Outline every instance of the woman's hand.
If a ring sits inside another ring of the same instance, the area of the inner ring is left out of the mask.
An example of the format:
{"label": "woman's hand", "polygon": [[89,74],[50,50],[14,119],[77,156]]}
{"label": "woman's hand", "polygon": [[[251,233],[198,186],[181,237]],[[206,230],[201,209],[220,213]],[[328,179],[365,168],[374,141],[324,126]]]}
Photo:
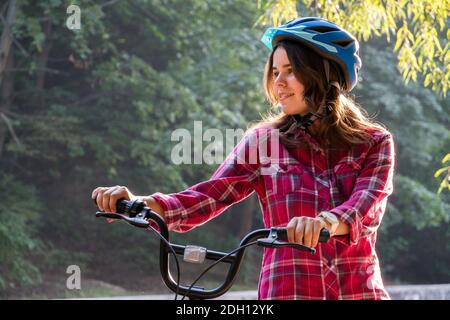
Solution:
{"label": "woman's hand", "polygon": [[[117,212],[116,204],[118,200],[122,198],[126,200],[133,200],[138,199],[144,201],[145,205],[153,210],[157,213],[165,220],[164,209],[157,203],[153,197],[149,196],[137,196],[131,193],[127,187],[123,186],[114,186],[112,187],[98,187],[93,190],[91,197],[96,200],[97,206],[101,211],[110,212]],[[110,222],[114,221],[114,219],[110,219],[106,219]]]}
{"label": "woman's hand", "polygon": [[330,225],[321,218],[303,217],[295,217],[290,220],[287,226],[288,241],[304,245],[313,248],[317,246],[321,229],[325,228],[329,230]]}
{"label": "woman's hand", "polygon": [[126,200],[133,200],[137,198],[136,196],[131,193],[127,187],[123,186],[115,186],[111,187],[98,187],[92,191],[92,199],[95,199],[98,207],[102,211],[115,213],[117,209],[116,206],[117,200],[123,198]]}

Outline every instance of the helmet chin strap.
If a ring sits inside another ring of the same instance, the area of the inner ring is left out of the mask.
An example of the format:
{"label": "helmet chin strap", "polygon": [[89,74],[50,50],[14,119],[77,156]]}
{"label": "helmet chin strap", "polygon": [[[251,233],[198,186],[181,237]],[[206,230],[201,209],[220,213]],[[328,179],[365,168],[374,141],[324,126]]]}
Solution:
{"label": "helmet chin strap", "polygon": [[324,116],[324,109],[327,116],[330,114],[333,108],[329,105],[325,105],[326,97],[331,87],[334,86],[340,90],[340,86],[338,82],[334,81],[329,82],[329,63],[327,59],[324,59],[323,61],[328,87],[327,85],[327,90],[320,104],[320,106],[317,112],[310,111],[305,115],[296,114],[292,116],[297,126],[305,130],[307,128],[311,126],[317,119],[322,119]]}

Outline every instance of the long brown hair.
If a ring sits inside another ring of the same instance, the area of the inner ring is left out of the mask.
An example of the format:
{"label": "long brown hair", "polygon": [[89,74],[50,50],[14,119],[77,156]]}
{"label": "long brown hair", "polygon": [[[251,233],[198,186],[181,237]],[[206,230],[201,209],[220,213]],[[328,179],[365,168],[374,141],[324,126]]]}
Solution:
{"label": "long brown hair", "polygon": [[[370,141],[371,137],[367,129],[386,131],[384,126],[369,117],[366,111],[346,94],[333,86],[327,91],[327,86],[323,58],[308,48],[297,43],[287,40],[283,40],[274,48],[266,63],[264,72],[263,85],[267,99],[273,109],[277,108],[279,102],[274,91],[272,70],[274,53],[277,47],[281,47],[285,49],[295,77],[304,85],[304,98],[306,103],[314,112],[318,110],[325,94],[327,95],[325,101],[326,105],[330,105],[332,109],[330,114],[321,119],[313,136],[324,146],[349,148],[355,144],[366,143]],[[287,147],[297,147],[306,146],[304,141],[299,141],[287,132],[295,122],[291,115],[287,115],[282,112],[276,113],[269,111],[262,120],[253,125],[249,129],[265,126],[269,126],[279,130],[280,142]],[[329,60],[330,66],[330,81],[337,81],[343,87],[342,81],[339,69],[335,63]]]}

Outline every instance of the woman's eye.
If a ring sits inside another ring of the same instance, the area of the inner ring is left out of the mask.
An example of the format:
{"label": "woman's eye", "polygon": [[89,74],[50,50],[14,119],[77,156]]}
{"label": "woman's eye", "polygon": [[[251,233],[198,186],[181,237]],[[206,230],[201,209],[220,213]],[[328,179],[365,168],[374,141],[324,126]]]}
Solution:
{"label": "woman's eye", "polygon": [[[292,73],[292,69],[288,68],[290,69],[287,69],[287,73],[290,74]],[[273,75],[275,77],[277,77],[279,74],[279,72],[274,72]]]}

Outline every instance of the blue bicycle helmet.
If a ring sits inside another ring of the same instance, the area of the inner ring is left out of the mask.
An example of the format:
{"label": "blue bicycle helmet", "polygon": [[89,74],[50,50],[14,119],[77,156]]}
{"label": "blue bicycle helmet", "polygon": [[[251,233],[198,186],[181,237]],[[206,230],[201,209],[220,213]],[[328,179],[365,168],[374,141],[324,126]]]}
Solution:
{"label": "blue bicycle helmet", "polygon": [[359,46],[357,39],[344,29],[329,21],[315,17],[305,17],[292,20],[282,26],[269,28],[265,32],[261,40],[268,48],[272,50],[280,40],[293,40],[301,43],[315,51],[318,54],[328,59],[337,63],[341,70],[345,81],[343,90],[350,92],[356,85],[358,81],[358,73],[362,65],[361,60],[358,54]]}

